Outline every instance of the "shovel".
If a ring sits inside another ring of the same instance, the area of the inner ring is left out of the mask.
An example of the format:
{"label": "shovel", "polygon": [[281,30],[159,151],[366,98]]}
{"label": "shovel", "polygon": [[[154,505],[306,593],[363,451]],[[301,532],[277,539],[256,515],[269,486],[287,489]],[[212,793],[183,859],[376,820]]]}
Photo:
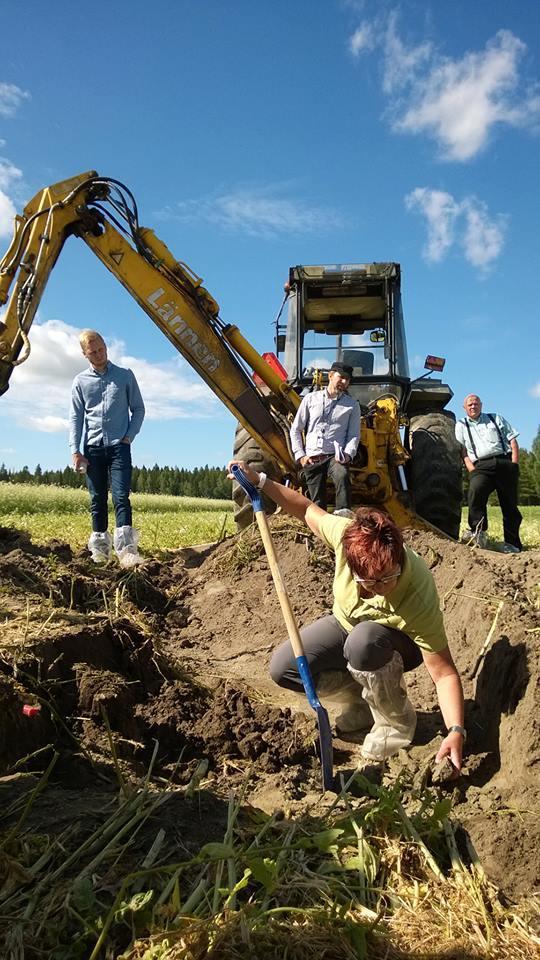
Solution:
{"label": "shovel", "polygon": [[316,693],[308,662],[305,656],[301,638],[281,572],[275,548],[268,525],[260,492],[247,478],[240,468],[236,464],[231,467],[234,477],[250,498],[268,561],[292,648],[296,659],[296,664],[308,701],[317,715],[322,771],[323,790],[332,790],[334,781],[333,768],[333,750],[331,729],[327,711],[321,704]]}

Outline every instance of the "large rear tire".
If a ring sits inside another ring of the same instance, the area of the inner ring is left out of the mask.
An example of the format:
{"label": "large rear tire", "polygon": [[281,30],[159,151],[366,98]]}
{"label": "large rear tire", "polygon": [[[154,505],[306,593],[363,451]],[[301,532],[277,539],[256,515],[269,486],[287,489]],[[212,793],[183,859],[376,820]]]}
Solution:
{"label": "large rear tire", "polygon": [[[238,424],[235,435],[234,444],[234,458],[244,460],[248,465],[259,472],[265,472],[270,478],[281,482],[283,478],[279,466],[275,460],[267,456],[261,449],[257,442],[244,427]],[[238,531],[243,530],[255,521],[251,502],[243,489],[237,482],[233,480],[232,487],[232,497],[234,504],[234,519]],[[276,511],[276,504],[263,495],[263,503],[265,512],[268,516]]]}
{"label": "large rear tire", "polygon": [[462,499],[462,464],[460,447],[455,438],[455,418],[453,414],[443,411],[434,411],[411,418],[409,429],[409,439],[411,451],[411,459],[408,470],[410,487],[416,511],[420,516],[453,538],[458,539],[461,519]]}

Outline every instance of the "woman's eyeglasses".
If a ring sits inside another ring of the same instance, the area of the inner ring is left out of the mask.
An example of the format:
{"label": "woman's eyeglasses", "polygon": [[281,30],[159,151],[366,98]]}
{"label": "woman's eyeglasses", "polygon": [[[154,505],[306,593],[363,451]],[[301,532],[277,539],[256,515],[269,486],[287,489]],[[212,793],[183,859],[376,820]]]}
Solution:
{"label": "woman's eyeglasses", "polygon": [[368,588],[373,587],[379,584],[383,584],[388,583],[396,579],[400,576],[402,571],[401,567],[398,567],[396,571],[391,575],[375,579],[366,579],[358,577],[356,574],[353,574],[354,581]]}

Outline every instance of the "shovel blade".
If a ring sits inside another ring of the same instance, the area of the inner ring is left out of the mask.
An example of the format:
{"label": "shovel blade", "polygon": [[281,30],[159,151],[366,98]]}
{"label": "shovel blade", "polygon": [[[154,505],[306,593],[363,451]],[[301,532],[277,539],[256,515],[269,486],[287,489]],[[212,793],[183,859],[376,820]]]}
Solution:
{"label": "shovel blade", "polygon": [[319,733],[320,755],[322,770],[323,790],[333,790],[334,777],[333,772],[333,748],[331,728],[327,711],[320,702],[316,693],[308,661],[304,654],[296,657],[297,668],[309,703],[317,715]]}
{"label": "shovel blade", "polygon": [[334,790],[333,758],[333,745],[331,727],[327,711],[320,703],[316,709],[319,734],[320,755],[322,771],[323,790]]}

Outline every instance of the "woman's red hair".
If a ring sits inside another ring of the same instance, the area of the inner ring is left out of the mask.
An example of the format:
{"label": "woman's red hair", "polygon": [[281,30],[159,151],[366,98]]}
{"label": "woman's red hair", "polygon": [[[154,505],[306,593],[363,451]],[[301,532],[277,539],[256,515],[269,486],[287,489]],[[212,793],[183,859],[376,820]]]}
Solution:
{"label": "woman's red hair", "polygon": [[365,579],[377,579],[385,569],[402,563],[403,555],[403,539],[401,531],[387,513],[376,508],[362,507],[356,511],[354,521],[347,526],[342,540],[347,561],[352,573]]}

